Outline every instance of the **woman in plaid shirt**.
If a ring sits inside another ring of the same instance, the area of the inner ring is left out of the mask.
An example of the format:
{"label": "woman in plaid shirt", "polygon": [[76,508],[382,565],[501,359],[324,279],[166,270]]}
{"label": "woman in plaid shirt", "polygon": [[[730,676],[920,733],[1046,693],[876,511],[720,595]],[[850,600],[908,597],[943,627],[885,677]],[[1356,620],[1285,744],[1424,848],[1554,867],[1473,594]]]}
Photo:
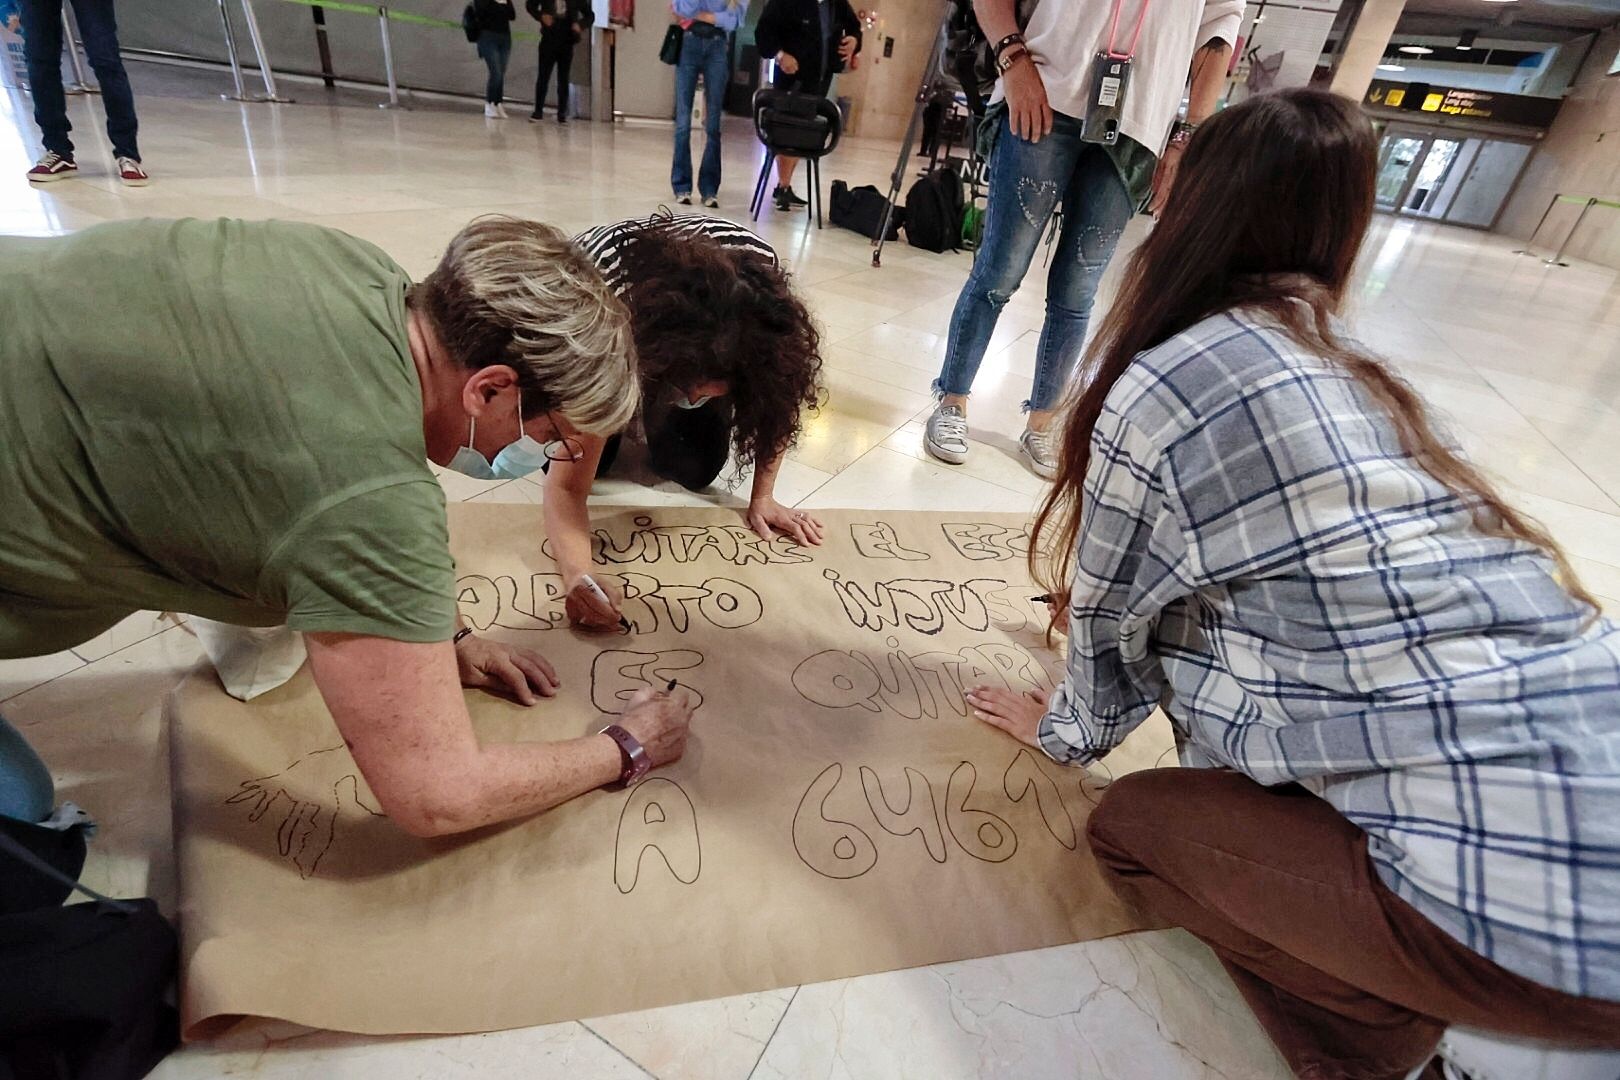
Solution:
{"label": "woman in plaid shirt", "polygon": [[1069,406],[1059,472],[1030,547],[1061,556],[1034,569],[1068,599],[1069,675],[1047,701],[979,687],[968,694],[980,717],[1061,761],[1082,765],[1105,755],[1160,704],[1172,715],[1187,769],[1138,772],[1111,785],[1089,823],[1090,844],[1114,889],[1153,917],[1183,926],[1212,946],[1297,1075],[1316,1078],[1400,1078],[1426,1063],[1448,1023],[1566,1042],[1620,1045],[1620,629],[1601,618],[1546,532],[1514,510],[1435,432],[1413,390],[1340,333],[1336,320],[1373,207],[1375,138],[1355,104],[1314,91],[1257,96],[1216,116],[1192,141],[1165,216],[1135,257]]}

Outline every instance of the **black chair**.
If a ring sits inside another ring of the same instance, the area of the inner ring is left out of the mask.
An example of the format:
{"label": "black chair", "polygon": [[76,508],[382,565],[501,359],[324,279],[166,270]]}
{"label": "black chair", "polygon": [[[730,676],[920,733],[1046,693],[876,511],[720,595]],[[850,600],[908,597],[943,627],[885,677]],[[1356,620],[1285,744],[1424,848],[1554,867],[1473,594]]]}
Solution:
{"label": "black chair", "polygon": [[836,105],[828,99],[811,94],[766,88],[756,92],[753,101],[753,115],[756,134],[768,152],[758,178],[751,208],[753,220],[757,220],[766,195],[772,170],[778,156],[785,155],[806,160],[810,179],[810,195],[806,210],[807,217],[813,214],[817,228],[821,228],[823,203],[819,160],[832,152],[841,138],[843,119]]}

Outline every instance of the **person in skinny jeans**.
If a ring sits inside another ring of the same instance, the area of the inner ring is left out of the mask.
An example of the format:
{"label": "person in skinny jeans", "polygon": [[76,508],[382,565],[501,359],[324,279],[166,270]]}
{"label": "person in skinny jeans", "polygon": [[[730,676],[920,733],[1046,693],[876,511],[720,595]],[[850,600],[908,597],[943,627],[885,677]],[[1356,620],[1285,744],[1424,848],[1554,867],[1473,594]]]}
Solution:
{"label": "person in skinny jeans", "polygon": [[1109,753],[1158,707],[1171,717],[1183,766],[1133,773],[1109,785],[1088,820],[1088,840],[1104,880],[1151,924],[1181,926],[1210,946],[1295,1075],[1310,1080],[1402,1080],[1451,1074],[1432,1057],[1448,1024],[1593,1048],[1620,1045],[1620,626],[1604,618],[1548,532],[1515,509],[1433,424],[1417,392],[1348,335],[1340,320],[1375,203],[1378,137],[1354,101],[1296,88],[1253,97],[1216,115],[1193,139],[1163,215],[1132,260],[1064,409],[1059,473],[1030,533],[1031,570],[1054,597],[1068,637],[1067,675],[1049,696],[978,685],[965,694],[977,717],[1065,764],[1084,767]]}
{"label": "person in skinny jeans", "polygon": [[[63,0],[18,0],[27,70],[34,103],[34,117],[41,132],[45,153],[26,175],[31,183],[45,183],[70,178],[78,173],[61,71],[63,44]],[[130,187],[145,186],[150,180],[142,164],[137,138],[138,124],[132,90],[120,55],[113,0],[71,0],[88,61],[96,75],[107,116],[106,127],[120,181]]]}
{"label": "person in skinny jeans", "polygon": [[474,0],[474,12],[479,30],[477,53],[487,66],[485,118],[507,119],[504,107],[504,80],[512,48],[511,25],[517,15],[512,0]]}
{"label": "person in skinny jeans", "polygon": [[676,71],[676,111],[671,186],[678,204],[691,205],[693,188],[691,152],[691,112],[700,76],[705,86],[705,146],[698,178],[698,192],[705,207],[717,208],[721,173],[721,128],[725,91],[729,77],[731,35],[737,28],[747,8],[744,0],[673,0],[672,11],[685,28],[680,58]]}
{"label": "person in skinny jeans", "polygon": [[[1048,480],[1057,470],[1048,427],[1084,345],[1096,290],[1134,209],[1151,200],[1156,209],[1169,191],[1186,137],[1217,107],[1243,9],[1241,0],[1123,5],[1077,0],[1042,0],[1020,35],[1012,0],[979,0],[974,9],[990,41],[1000,45],[1003,71],[987,122],[995,136],[983,239],[950,321],[946,355],[932,389],[940,402],[925,424],[925,452],[949,464],[964,464],[968,457],[968,398],[1003,308],[1021,285],[1055,212],[1062,211],[1062,230],[1050,255],[1045,314],[1020,450],[1030,470]],[[1084,126],[1099,52],[1131,53],[1132,67],[1113,143],[1097,142]],[[1175,123],[1184,87],[1188,100],[1186,122]]]}

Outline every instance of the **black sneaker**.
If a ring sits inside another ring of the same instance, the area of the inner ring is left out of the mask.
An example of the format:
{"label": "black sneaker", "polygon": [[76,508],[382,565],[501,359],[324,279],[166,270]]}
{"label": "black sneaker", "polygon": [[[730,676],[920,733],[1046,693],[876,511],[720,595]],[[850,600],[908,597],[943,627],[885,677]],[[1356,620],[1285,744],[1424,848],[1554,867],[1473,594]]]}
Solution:
{"label": "black sneaker", "polygon": [[779,208],[785,210],[808,205],[808,201],[798,196],[790,186],[777,186],[774,191],[774,196]]}

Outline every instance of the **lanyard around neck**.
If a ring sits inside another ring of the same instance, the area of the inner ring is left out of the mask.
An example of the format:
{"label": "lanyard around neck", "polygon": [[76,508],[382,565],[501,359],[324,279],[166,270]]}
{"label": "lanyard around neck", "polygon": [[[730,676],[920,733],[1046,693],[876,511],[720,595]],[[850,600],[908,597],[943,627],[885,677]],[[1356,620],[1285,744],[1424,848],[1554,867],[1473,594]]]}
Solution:
{"label": "lanyard around neck", "polygon": [[1124,0],[1114,0],[1113,15],[1107,52],[1108,58],[1116,60],[1131,60],[1136,53],[1146,16],[1151,0],[1142,0],[1142,4],[1129,49],[1122,53],[1117,50],[1116,37]]}

